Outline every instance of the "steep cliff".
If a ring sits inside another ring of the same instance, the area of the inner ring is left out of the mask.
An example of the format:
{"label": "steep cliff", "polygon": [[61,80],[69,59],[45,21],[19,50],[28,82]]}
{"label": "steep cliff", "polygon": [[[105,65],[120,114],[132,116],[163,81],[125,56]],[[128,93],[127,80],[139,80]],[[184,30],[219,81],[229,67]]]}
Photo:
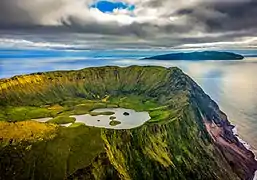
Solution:
{"label": "steep cliff", "polygon": [[[100,101],[105,107],[109,105],[149,111],[152,119],[138,128],[119,130],[105,129],[83,126],[77,126],[66,128],[62,127],[56,128],[54,137],[31,141],[26,139],[19,141],[13,138],[12,142],[4,135],[0,133],[2,144],[0,152],[0,179],[125,179],[225,179],[229,180],[244,179],[252,179],[254,172],[257,168],[257,163],[254,159],[254,155],[243,146],[232,133],[232,128],[225,114],[220,111],[216,103],[209,98],[195,82],[178,68],[148,67],[131,66],[125,68],[111,67],[88,68],[77,71],[61,71],[31,74],[0,80],[0,103],[2,112],[0,118],[4,121],[13,121],[10,109],[20,107],[41,108],[47,106],[61,106],[65,109],[67,102],[76,104],[84,100],[93,101]],[[26,120],[19,117],[14,117],[18,120]],[[155,105],[150,107],[150,102]]]}

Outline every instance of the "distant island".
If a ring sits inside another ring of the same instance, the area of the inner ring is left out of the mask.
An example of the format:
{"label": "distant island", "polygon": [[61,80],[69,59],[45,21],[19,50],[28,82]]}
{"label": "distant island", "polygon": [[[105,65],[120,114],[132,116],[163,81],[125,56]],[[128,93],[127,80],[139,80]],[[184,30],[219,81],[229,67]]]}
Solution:
{"label": "distant island", "polygon": [[242,55],[229,52],[210,51],[203,51],[201,52],[180,53],[175,53],[160,55],[149,57],[143,58],[143,60],[149,59],[160,60],[199,60],[239,60],[244,59],[244,55],[243,57]]}

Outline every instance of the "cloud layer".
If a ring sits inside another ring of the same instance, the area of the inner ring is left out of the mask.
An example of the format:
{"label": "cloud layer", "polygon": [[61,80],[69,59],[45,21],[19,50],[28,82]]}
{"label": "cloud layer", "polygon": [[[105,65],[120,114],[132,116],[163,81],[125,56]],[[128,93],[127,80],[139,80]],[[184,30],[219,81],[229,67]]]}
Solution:
{"label": "cloud layer", "polygon": [[[139,43],[146,44],[150,46],[173,47],[189,47],[190,44],[199,44],[200,48],[205,45],[212,46],[232,45],[239,46],[242,41],[246,47],[256,47],[257,21],[257,4],[256,0],[175,0],[127,0],[121,1],[136,7],[133,11],[125,9],[116,9],[112,12],[103,13],[98,8],[92,8],[93,0],[0,0],[0,29],[2,34],[8,30],[23,32],[31,31],[42,34],[44,33],[53,34],[58,32],[69,33],[92,34],[99,36],[104,39],[126,42],[128,38],[140,41]],[[235,40],[238,44],[232,44]]]}

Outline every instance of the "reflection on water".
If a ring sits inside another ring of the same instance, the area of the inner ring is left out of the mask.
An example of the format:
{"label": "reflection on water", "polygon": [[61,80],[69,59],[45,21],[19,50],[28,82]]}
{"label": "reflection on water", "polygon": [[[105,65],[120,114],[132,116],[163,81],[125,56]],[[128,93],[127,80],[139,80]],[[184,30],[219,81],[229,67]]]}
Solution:
{"label": "reflection on water", "polygon": [[[88,114],[80,115],[74,115],[69,117],[73,117],[76,119],[75,123],[83,123],[88,126],[111,129],[130,129],[141,126],[142,125],[151,118],[148,112],[135,112],[137,111],[131,109],[117,108],[105,108],[101,109],[96,109],[91,112],[93,112],[99,113],[112,112],[115,114],[109,115],[92,115]],[[48,117],[50,118],[45,118],[31,119],[39,122],[47,122],[54,118]],[[65,124],[58,124],[61,126],[67,127],[73,124],[71,123],[67,123]],[[111,124],[112,121],[118,122],[118,124]]]}
{"label": "reflection on water", "polygon": [[[212,68],[206,73],[199,77],[194,78],[211,97],[218,103],[221,108],[228,116],[230,121],[236,125],[239,131],[239,135],[251,145],[252,145],[255,152],[257,155],[257,130],[256,132],[257,126],[257,81],[254,80],[257,75],[257,62],[255,63],[249,63],[217,64],[213,63]],[[221,72],[214,76],[207,76],[211,72]],[[198,70],[205,68],[203,64]]]}
{"label": "reflection on water", "polygon": [[117,57],[111,58],[113,53],[107,58],[95,59],[95,57],[88,58],[76,57],[63,57],[50,56],[44,59],[33,59],[33,57],[25,59],[0,59],[0,77],[9,77],[18,74],[29,73],[33,72],[66,69],[79,69],[91,66],[117,65],[121,66],[138,65],[158,65],[167,67],[174,66],[178,66],[186,73],[192,77],[205,91],[208,94],[216,101],[224,112],[228,115],[229,119],[232,123],[237,125],[239,135],[251,145],[255,150],[257,155],[257,82],[255,78],[257,77],[257,58],[247,58],[241,61],[203,61],[199,62],[179,61],[148,61],[136,60],[140,57],[151,52],[143,52],[146,54],[132,55],[136,58],[128,57],[131,59],[126,59]]}
{"label": "reflection on water", "polygon": [[[83,123],[84,123],[89,126],[100,127],[110,129],[129,129],[137,127],[142,125],[147,121],[150,119],[149,113],[147,112],[135,112],[137,111],[131,109],[117,108],[106,108],[102,109],[97,109],[92,112],[113,112],[116,114],[110,115],[105,115],[91,116],[90,114],[80,115],[75,115],[70,117],[76,117],[76,122]],[[116,125],[112,125],[110,124],[111,120],[110,117],[115,117],[114,121],[115,120],[121,123]],[[124,113],[129,113],[125,116]]]}

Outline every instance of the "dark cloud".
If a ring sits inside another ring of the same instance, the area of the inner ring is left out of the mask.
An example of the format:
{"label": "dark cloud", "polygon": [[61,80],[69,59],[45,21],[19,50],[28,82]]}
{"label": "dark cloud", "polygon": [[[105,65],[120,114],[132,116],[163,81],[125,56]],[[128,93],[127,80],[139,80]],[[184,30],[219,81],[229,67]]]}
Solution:
{"label": "dark cloud", "polygon": [[1,0],[0,3],[0,23],[2,27],[8,26],[6,27],[17,26],[26,26],[29,22],[32,23],[33,23],[33,18],[29,15],[30,14],[18,6],[20,5],[16,2],[18,1],[8,0]]}
{"label": "dark cloud", "polygon": [[[125,41],[127,36],[133,40],[140,39],[145,40],[137,43],[145,43],[150,46],[162,46],[173,47],[188,43],[188,44],[227,41],[235,41],[241,38],[250,37],[255,37],[257,34],[257,0],[228,0],[224,1],[218,0],[197,0],[188,2],[184,0],[151,0],[143,2],[139,0],[136,4],[136,8],[140,8],[139,13],[150,16],[157,16],[156,20],[141,20],[142,18],[137,21],[122,24],[118,21],[110,20],[103,20],[100,15],[98,19],[89,12],[88,4],[90,4],[91,0],[78,1],[76,0],[15,0],[0,0],[0,38],[3,32],[17,33],[21,32],[39,34],[72,34],[73,38],[75,33],[82,34],[89,34],[89,36],[83,36],[90,39],[92,33],[94,38],[98,35],[102,35],[98,40],[102,42],[115,41],[114,44],[126,44],[130,46],[130,42]],[[179,22],[169,20],[170,16],[179,19]],[[148,9],[156,9],[152,14],[147,12]],[[49,41],[53,40],[50,37]],[[131,46],[135,45],[132,42]],[[57,37],[56,39],[61,40]]]}
{"label": "dark cloud", "polygon": [[254,0],[250,1],[226,1],[222,2],[220,1],[215,1],[201,2],[193,6],[180,9],[175,12],[176,15],[180,16],[184,15],[196,20],[205,24],[208,32],[236,31],[253,29],[257,29],[257,1]]}

